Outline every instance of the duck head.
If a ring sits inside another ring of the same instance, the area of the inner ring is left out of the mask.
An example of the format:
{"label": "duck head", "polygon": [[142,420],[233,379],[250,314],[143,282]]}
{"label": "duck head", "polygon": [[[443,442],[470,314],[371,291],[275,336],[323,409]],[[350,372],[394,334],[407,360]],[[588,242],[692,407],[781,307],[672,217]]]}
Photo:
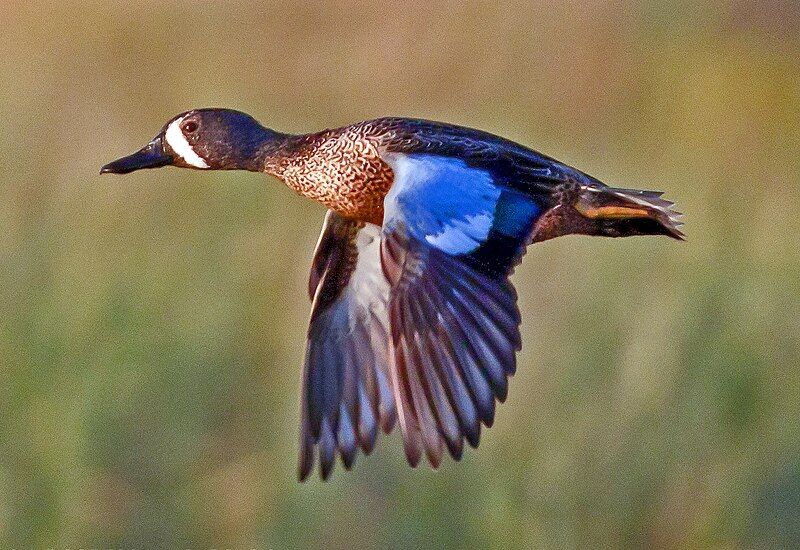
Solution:
{"label": "duck head", "polygon": [[263,170],[263,158],[272,145],[276,144],[283,135],[266,128],[246,113],[228,109],[210,108],[192,110],[180,114],[168,121],[155,138],[137,152],[104,165],[99,173],[123,174],[146,168],[155,168],[169,165],[197,169],[240,169],[258,171]]}

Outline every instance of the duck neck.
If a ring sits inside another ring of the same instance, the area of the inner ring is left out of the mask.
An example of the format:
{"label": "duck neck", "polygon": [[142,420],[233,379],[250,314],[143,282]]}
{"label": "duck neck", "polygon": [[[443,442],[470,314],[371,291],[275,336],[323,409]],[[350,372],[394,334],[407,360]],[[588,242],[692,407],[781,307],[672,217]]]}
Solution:
{"label": "duck neck", "polygon": [[279,177],[278,170],[282,159],[286,157],[290,144],[293,140],[294,136],[277,132],[266,128],[261,128],[257,136],[253,136],[249,146],[244,149],[236,162],[237,168],[255,172],[264,172]]}
{"label": "duck neck", "polygon": [[294,135],[277,133],[262,145],[258,155],[258,171],[265,172],[279,179],[295,190],[302,192],[298,187],[297,178],[305,175],[314,168],[307,165],[308,159],[315,156],[327,133],[322,131],[321,133]]}

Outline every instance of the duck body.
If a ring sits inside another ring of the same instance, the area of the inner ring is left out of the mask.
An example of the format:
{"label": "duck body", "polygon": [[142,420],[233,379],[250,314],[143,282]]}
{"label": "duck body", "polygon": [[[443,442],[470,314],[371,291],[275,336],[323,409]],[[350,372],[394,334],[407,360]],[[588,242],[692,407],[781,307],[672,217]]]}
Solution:
{"label": "duck body", "polygon": [[535,189],[543,176],[557,167],[559,172],[588,183],[600,183],[548,157],[498,136],[475,129],[420,119],[386,117],[362,122],[340,128],[298,136],[287,136],[280,150],[265,157],[263,171],[277,177],[296,192],[323,203],[343,216],[381,224],[383,217],[383,202],[395,178],[391,164],[400,155],[413,155],[461,160],[468,167],[489,172],[495,185],[514,189],[523,193],[541,193],[542,189]]}
{"label": "duck body", "polygon": [[509,377],[516,371],[516,354],[522,344],[517,296],[509,277],[529,244],[568,234],[611,236],[665,235],[682,240],[678,215],[658,192],[613,188],[582,172],[521,145],[483,131],[438,122],[405,118],[382,118],[306,135],[287,135],[263,127],[247,114],[224,109],[199,109],[176,116],[142,150],[104,166],[101,172],[121,173],[168,165],[200,169],[241,169],[270,173],[299,194],[323,203],[329,209],[312,261],[309,289],[312,307],[303,372],[299,472],[300,480],[307,478],[318,456],[322,478],[328,477],[338,456],[349,470],[358,452],[371,453],[379,431],[389,432],[399,423],[408,462],[415,467],[423,455],[437,468],[445,450],[455,459],[461,458],[465,442],[476,448],[482,426],[492,426],[496,402],[506,400]]}

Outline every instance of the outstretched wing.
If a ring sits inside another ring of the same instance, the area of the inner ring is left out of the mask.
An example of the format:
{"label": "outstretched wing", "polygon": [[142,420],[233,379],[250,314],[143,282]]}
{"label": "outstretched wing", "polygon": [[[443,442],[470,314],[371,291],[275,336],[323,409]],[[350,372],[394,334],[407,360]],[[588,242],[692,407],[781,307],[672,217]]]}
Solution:
{"label": "outstretched wing", "polygon": [[309,284],[309,292],[313,300],[303,376],[299,468],[299,479],[304,480],[313,468],[315,451],[318,447],[321,477],[327,479],[339,454],[347,470],[351,467],[359,447],[366,453],[372,452],[379,425],[388,433],[394,425],[396,416],[388,369],[390,343],[387,310],[389,287],[381,269],[379,252],[380,228],[374,225],[347,219],[329,210],[314,256]]}
{"label": "outstretched wing", "polygon": [[378,424],[388,433],[399,418],[408,462],[416,467],[424,451],[433,467],[439,466],[445,447],[456,460],[462,456],[464,439],[474,448],[479,442],[481,425],[492,426],[496,401],[505,401],[509,378],[516,370],[516,353],[521,347],[516,291],[507,279],[523,252],[542,207],[528,194],[498,184],[491,173],[450,156],[387,154],[396,178],[385,202],[384,228],[328,213],[314,257],[309,285],[313,301],[304,372],[299,474],[302,480],[311,472],[317,448],[323,480],[328,477],[338,454],[349,470],[359,447],[369,453],[376,439]]}
{"label": "outstretched wing", "polygon": [[434,468],[439,464],[445,447],[456,460],[462,455],[464,438],[473,447],[478,445],[481,425],[492,425],[496,400],[503,401],[507,394],[507,378],[516,371],[515,353],[521,348],[516,292],[507,278],[524,251],[541,208],[532,197],[499,184],[488,170],[467,165],[463,160],[444,156],[394,153],[385,155],[396,176],[386,200],[381,249],[381,263],[391,286],[388,303],[389,321],[394,359],[390,364],[392,383],[408,462],[416,466],[423,451]]}

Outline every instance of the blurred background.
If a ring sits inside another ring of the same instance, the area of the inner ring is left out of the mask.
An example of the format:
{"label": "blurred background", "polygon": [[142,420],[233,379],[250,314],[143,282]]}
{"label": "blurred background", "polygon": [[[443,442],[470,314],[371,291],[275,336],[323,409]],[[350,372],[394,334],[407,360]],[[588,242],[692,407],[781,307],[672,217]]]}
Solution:
{"label": "blurred background", "polygon": [[[379,6],[355,2],[229,3],[126,0],[122,2],[0,2],[0,545],[22,547],[346,548],[351,547],[663,547],[774,548],[800,546],[800,6],[794,0],[631,3],[604,0],[500,3],[416,2]],[[663,189],[686,215],[686,244],[662,238],[611,240],[570,237],[532,246],[514,278],[520,291],[525,345],[509,397],[478,449],[436,471],[407,468],[397,434],[381,439],[374,455],[358,458],[354,473],[337,469],[331,482],[295,482],[300,372],[309,307],[305,280],[325,210],[260,174],[157,170],[121,177],[97,176],[100,165],[145,144],[176,112],[207,105],[241,109],[280,131],[305,132],[385,115],[424,117],[486,129],[534,147],[616,186]]]}

